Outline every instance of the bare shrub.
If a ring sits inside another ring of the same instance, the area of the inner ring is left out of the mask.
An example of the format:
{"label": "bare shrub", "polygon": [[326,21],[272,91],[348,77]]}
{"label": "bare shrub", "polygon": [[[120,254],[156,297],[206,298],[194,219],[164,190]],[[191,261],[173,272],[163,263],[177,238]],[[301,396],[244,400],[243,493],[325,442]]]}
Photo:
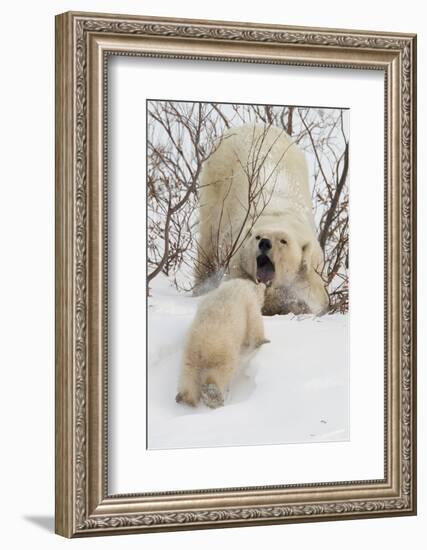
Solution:
{"label": "bare shrub", "polygon": [[[271,199],[265,192],[264,156],[260,155],[263,137],[255,139],[251,147],[253,156],[258,161],[242,165],[248,181],[248,210],[241,228],[224,248],[218,249],[213,261],[198,248],[197,237],[197,214],[199,177],[203,163],[219,145],[223,133],[228,129],[250,122],[265,123],[267,132],[270,125],[282,127],[307,154],[312,174],[312,196],[319,241],[326,257],[322,275],[331,297],[330,312],[346,312],[348,308],[348,197],[349,148],[344,113],[342,109],[323,109],[286,106],[228,104],[161,101],[149,101],[147,105],[148,114],[147,175],[148,196],[147,229],[148,270],[147,285],[160,273],[166,274],[179,289],[189,290],[194,287],[193,278],[194,267],[221,276],[242,244],[248,232]],[[247,220],[253,220],[248,229]],[[220,223],[228,223],[224,218]]]}

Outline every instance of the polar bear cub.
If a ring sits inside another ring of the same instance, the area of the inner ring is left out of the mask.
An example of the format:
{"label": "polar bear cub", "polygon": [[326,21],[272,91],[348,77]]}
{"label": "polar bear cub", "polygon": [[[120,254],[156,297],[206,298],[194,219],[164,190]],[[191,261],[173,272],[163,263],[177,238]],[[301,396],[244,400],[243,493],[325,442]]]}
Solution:
{"label": "polar bear cub", "polygon": [[224,394],[239,366],[243,354],[252,351],[268,341],[264,335],[264,328],[261,310],[263,306],[266,286],[262,283],[257,284],[250,280],[234,279],[223,283],[204,297],[200,303],[194,320],[190,328],[185,345],[181,373],[176,401],[196,406],[200,399],[211,409],[224,405]]}

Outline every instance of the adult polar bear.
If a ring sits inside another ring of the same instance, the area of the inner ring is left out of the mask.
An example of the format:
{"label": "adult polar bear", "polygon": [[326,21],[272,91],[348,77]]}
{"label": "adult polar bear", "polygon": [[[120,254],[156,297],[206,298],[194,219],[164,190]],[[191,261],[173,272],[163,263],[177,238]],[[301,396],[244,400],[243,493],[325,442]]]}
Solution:
{"label": "adult polar bear", "polygon": [[322,250],[317,239],[305,155],[284,130],[271,125],[246,124],[227,131],[222,137],[217,148],[205,163],[202,170],[200,190],[198,258],[196,264],[196,283],[201,290],[222,267],[227,264],[229,277],[248,278],[266,283],[268,287],[263,313],[267,315],[308,312],[320,314],[326,311],[330,301],[320,274],[324,260]]}

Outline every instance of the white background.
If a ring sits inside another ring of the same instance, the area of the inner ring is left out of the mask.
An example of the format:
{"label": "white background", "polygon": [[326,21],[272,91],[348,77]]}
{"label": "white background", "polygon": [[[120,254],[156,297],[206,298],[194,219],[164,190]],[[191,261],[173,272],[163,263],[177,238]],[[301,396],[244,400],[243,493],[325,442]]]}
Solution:
{"label": "white background", "polygon": [[[1,142],[2,162],[0,211],[2,263],[0,272],[2,293],[1,308],[1,365],[3,374],[0,403],[2,424],[1,489],[2,546],[6,548],[61,548],[71,544],[77,547],[139,548],[145,544],[150,548],[196,548],[241,547],[252,548],[281,546],[305,548],[355,549],[377,545],[390,550],[405,547],[423,548],[422,535],[427,528],[425,513],[426,482],[422,465],[424,461],[426,408],[423,402],[425,349],[422,340],[426,305],[423,285],[419,289],[419,435],[419,516],[415,517],[176,533],[67,541],[53,535],[54,461],[53,393],[54,333],[53,296],[54,266],[53,260],[54,170],[54,14],[70,9],[171,16],[237,20],[303,25],[422,32],[422,3],[409,0],[403,6],[384,1],[349,3],[335,1],[319,3],[313,0],[291,4],[268,0],[256,4],[218,0],[212,3],[191,1],[147,0],[143,2],[78,0],[72,3],[60,1],[38,4],[16,1],[2,7],[2,33]],[[420,157],[419,168],[419,281],[424,275],[425,247],[423,213],[425,208],[424,165]],[[419,63],[418,86],[420,98],[425,88],[424,44],[422,34],[419,38]],[[425,109],[421,103],[419,111],[419,152],[425,150]]]}
{"label": "white background", "polygon": [[[203,64],[196,62],[146,60],[120,57],[110,61],[110,110],[109,145],[110,202],[109,257],[112,265],[109,276],[110,314],[110,403],[110,493],[123,493],[278,484],[373,479],[383,479],[383,397],[384,389],[383,290],[384,138],[384,74],[376,71],[323,70],[280,66],[225,63]],[[146,360],[144,307],[145,303],[145,252],[140,244],[145,242],[145,144],[145,98],[160,98],[165,93],[172,99],[216,100],[220,101],[301,105],[341,106],[350,108],[350,330],[350,441],[318,444],[240,446],[211,449],[145,450],[145,368]],[[369,286],[365,283],[369,265]],[[253,468],[253,464],[269,466]]]}

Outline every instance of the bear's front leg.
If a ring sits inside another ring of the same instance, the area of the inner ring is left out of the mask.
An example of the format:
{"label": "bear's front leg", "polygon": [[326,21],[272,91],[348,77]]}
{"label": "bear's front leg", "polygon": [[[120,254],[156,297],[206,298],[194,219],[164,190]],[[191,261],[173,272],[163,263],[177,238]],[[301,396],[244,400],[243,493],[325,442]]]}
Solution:
{"label": "bear's front leg", "polygon": [[261,347],[262,345],[271,342],[265,337],[264,328],[264,324],[262,316],[257,307],[253,307],[248,319],[248,323],[247,334],[246,342],[249,349],[255,349]]}
{"label": "bear's front leg", "polygon": [[255,348],[258,348],[265,344],[270,343],[272,341],[266,338],[265,338],[261,340],[260,340],[256,343]]}
{"label": "bear's front leg", "polygon": [[329,305],[329,296],[326,290],[324,281],[318,273],[313,268],[309,268],[298,275],[294,287],[295,293],[299,300],[306,304],[309,313],[316,315],[322,315],[327,312]]}

